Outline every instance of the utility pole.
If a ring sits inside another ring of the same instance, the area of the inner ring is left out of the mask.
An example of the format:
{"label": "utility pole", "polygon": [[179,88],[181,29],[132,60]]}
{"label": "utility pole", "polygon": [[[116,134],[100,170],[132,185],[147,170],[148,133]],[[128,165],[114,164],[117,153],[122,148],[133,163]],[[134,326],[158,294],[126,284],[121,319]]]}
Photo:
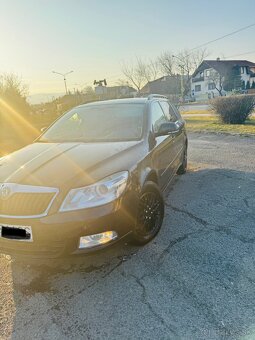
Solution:
{"label": "utility pole", "polygon": [[182,101],[184,101],[184,67],[181,65],[178,66],[181,68],[181,93]]}
{"label": "utility pole", "polygon": [[[184,66],[181,64],[177,65],[181,68],[181,100],[184,101]],[[178,57],[174,55],[172,55],[172,57],[177,59],[178,60],[182,63],[183,61]]]}
{"label": "utility pole", "polygon": [[51,72],[62,76],[63,76],[64,80],[63,78],[64,82],[66,95],[67,93],[68,95],[66,80],[66,76],[71,73],[75,71],[70,71],[66,73],[61,73],[54,71]]}

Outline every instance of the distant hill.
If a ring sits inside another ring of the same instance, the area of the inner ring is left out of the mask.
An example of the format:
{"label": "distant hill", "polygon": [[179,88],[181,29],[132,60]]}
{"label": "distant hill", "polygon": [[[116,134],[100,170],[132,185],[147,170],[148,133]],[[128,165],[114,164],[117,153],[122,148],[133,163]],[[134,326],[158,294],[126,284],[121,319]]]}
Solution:
{"label": "distant hill", "polygon": [[27,97],[28,102],[33,105],[36,104],[51,102],[52,100],[62,96],[65,94],[63,93],[41,93],[37,94],[31,95]]}

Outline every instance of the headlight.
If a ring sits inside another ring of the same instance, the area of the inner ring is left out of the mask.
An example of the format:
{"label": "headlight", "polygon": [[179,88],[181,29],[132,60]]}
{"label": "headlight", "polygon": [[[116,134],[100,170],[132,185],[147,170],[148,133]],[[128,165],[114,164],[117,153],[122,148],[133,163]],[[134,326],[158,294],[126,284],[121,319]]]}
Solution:
{"label": "headlight", "polygon": [[60,210],[61,212],[68,211],[77,210],[94,207],[100,206],[108,203],[113,201],[121,196],[124,191],[126,187],[128,176],[128,171],[124,171],[122,172],[116,173],[92,185],[81,188],[74,189],[70,190],[62,204]]}

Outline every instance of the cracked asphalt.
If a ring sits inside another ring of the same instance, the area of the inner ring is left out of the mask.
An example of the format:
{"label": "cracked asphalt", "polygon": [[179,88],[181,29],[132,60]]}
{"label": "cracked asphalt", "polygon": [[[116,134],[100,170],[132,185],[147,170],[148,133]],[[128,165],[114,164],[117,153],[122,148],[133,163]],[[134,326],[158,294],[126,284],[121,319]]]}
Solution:
{"label": "cracked asphalt", "polygon": [[186,175],[177,177],[169,190],[166,200],[166,214],[162,230],[154,241],[142,248],[133,247],[123,242],[101,253],[89,256],[55,261],[39,262],[23,262],[1,255],[0,263],[0,339],[255,339],[255,139],[233,136],[206,134],[191,134],[189,141],[189,170]]}

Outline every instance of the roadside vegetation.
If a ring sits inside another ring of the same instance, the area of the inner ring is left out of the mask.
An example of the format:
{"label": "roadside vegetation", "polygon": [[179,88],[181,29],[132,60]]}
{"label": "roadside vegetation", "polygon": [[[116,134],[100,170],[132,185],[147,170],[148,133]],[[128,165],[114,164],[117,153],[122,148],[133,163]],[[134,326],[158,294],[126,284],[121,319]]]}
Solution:
{"label": "roadside vegetation", "polygon": [[247,119],[249,118],[255,106],[255,95],[242,95],[244,96],[238,95],[240,96],[218,97],[211,101],[211,106],[219,117],[222,122],[226,124],[244,124]]}
{"label": "roadside vegetation", "polygon": [[243,124],[223,124],[220,118],[215,115],[209,116],[199,116],[191,115],[184,118],[187,124],[187,130],[190,132],[203,132],[224,133],[242,135],[247,135],[255,136],[255,116],[249,119]]}
{"label": "roadside vegetation", "polygon": [[189,116],[189,114],[194,115],[206,115],[210,114],[210,115],[214,113],[214,111],[210,109],[206,110],[187,110],[189,111],[182,110],[180,111],[183,116],[184,113],[184,115],[188,114]]}
{"label": "roadside vegetation", "polygon": [[213,132],[234,134],[247,135],[255,135],[255,119],[252,115],[255,105],[255,95],[237,95],[239,96],[219,97],[211,100],[210,104],[211,108],[208,110],[203,110],[183,111],[182,114],[185,114],[185,119],[187,123],[187,127],[189,131],[204,132]]}

